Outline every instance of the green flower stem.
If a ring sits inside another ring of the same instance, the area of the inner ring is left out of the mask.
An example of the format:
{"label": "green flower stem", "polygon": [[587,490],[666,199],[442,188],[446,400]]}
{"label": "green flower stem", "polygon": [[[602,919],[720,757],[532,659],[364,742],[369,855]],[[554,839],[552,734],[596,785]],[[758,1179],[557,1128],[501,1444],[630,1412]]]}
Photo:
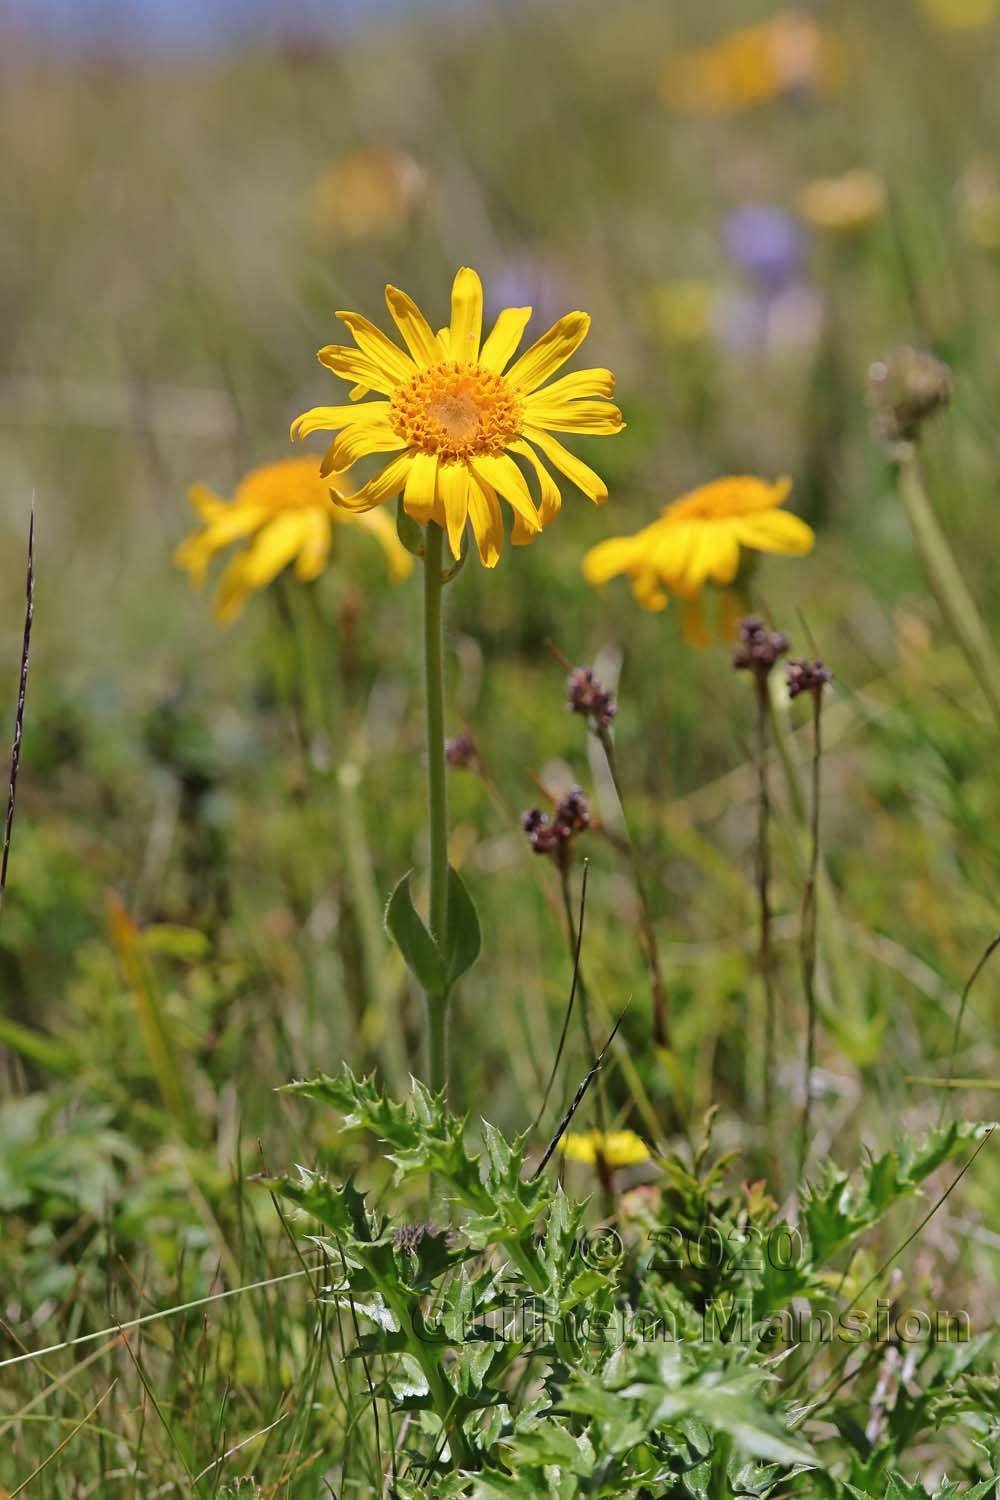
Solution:
{"label": "green flower stem", "polygon": [[[444,532],[435,522],[427,522],[425,534],[424,561],[424,622],[426,733],[429,832],[430,836],[430,931],[442,952],[447,951],[448,859],[448,828],[446,767],[444,746],[443,660],[442,596],[444,585],[442,561]],[[435,1093],[446,1088],[448,1080],[447,1045],[447,995],[428,993],[429,1057],[430,1086]]]}
{"label": "green flower stem", "polygon": [[933,591],[940,607],[996,717],[1000,721],[1000,660],[987,629],[970,593],[928,497],[915,444],[905,443],[897,446],[894,453],[898,491]]}

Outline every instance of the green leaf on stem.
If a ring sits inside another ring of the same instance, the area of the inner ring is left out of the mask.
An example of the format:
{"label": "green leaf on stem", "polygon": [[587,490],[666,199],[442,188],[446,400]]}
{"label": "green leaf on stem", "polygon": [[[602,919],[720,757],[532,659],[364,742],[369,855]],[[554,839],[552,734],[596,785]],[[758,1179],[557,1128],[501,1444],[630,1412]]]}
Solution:
{"label": "green leaf on stem", "polygon": [[404,506],[402,494],[397,501],[396,522],[397,535],[404,548],[414,556],[423,557],[425,549],[424,544],[424,531],[422,526],[409,515]]}
{"label": "green leaf on stem", "polygon": [[446,986],[445,965],[438,946],[413,905],[410,889],[411,870],[399,882],[393,891],[386,908],[385,923],[387,930],[395,941],[407,966],[426,993],[439,996],[444,993]]}
{"label": "green leaf on stem", "polygon": [[473,901],[456,870],[449,866],[448,887],[447,950],[445,956],[446,983],[449,988],[476,963],[481,951],[481,929],[478,914]]}

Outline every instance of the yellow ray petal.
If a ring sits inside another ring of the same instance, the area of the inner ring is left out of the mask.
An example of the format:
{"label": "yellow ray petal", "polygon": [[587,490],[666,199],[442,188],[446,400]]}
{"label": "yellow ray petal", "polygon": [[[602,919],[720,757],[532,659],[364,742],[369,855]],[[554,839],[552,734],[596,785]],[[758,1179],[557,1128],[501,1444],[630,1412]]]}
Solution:
{"label": "yellow ray petal", "polygon": [[580,400],[561,403],[543,401],[544,391],[525,398],[524,405],[526,421],[548,429],[579,432],[583,434],[612,435],[622,430],[625,424],[619,409],[612,404],[594,400]]}
{"label": "yellow ray petal", "polygon": [[511,452],[525,459],[533,466],[539,482],[540,492],[539,518],[543,529],[547,527],[559,512],[562,502],[561,494],[557,485],[546,467],[529,443],[521,439],[516,439],[508,445]]}
{"label": "yellow ray petal", "polygon": [[371,510],[399,493],[405,486],[413,456],[407,451],[393,459],[363,487],[350,495],[340,495],[334,486],[331,490],[331,503],[338,507],[354,512],[363,512]]}
{"label": "yellow ray petal", "polygon": [[669,596],[654,573],[649,568],[643,568],[632,576],[632,589],[634,597],[641,607],[649,611],[659,612],[665,609],[669,602]]}
{"label": "yellow ray petal", "polygon": [[203,584],[206,572],[214,550],[206,546],[204,533],[198,532],[191,534],[178,544],[172,555],[174,565],[186,572],[191,584],[197,588]]}
{"label": "yellow ray petal", "polygon": [[331,546],[332,524],[328,514],[315,505],[302,513],[303,531],[302,543],[296,559],[295,574],[300,581],[310,582],[321,574],[327,563]]}
{"label": "yellow ray petal", "polygon": [[441,346],[426,319],[415,303],[406,293],[391,285],[387,285],[385,292],[388,309],[411,354],[418,365],[425,367],[440,363],[444,357]]}
{"label": "yellow ray petal", "polygon": [[533,391],[568,360],[584,340],[590,327],[590,319],[587,314],[579,311],[565,315],[532,345],[509,370],[505,378],[522,394]]}
{"label": "yellow ray petal", "polygon": [[560,1142],[560,1148],[567,1159],[591,1165],[597,1161],[597,1143],[600,1138],[598,1131],[588,1132],[569,1132],[563,1136]]}
{"label": "yellow ray petal", "polygon": [[700,486],[670,503],[663,510],[664,518],[697,516],[703,519],[730,518],[769,509],[783,504],[791,489],[791,480],[786,477],[772,483],[755,476],[738,475],[722,477]]}
{"label": "yellow ray petal", "polygon": [[502,513],[495,491],[475,474],[469,492],[469,514],[482,565],[488,568],[495,567],[501,555],[504,533]]}
{"label": "yellow ray petal", "polygon": [[244,556],[244,578],[248,587],[258,589],[265,587],[298,553],[308,540],[308,512],[297,510],[279,514],[262,528]]}
{"label": "yellow ray petal", "polygon": [[390,402],[375,401],[364,405],[340,406],[318,406],[301,414],[291,423],[290,436],[293,441],[299,440],[317,431],[336,431],[348,426],[362,426],[374,424],[383,424],[390,409]]}
{"label": "yellow ray petal", "polygon": [[482,367],[500,374],[516,350],[532,313],[531,307],[505,309],[500,312],[492,330],[482,347],[478,361]]}
{"label": "yellow ray petal", "polygon": [[507,455],[494,456],[478,456],[471,462],[475,473],[494,489],[498,491],[522,520],[527,531],[537,534],[541,529],[541,522],[524,478],[514,461]]}
{"label": "yellow ray petal", "polygon": [[404,492],[404,508],[413,520],[424,524],[433,518],[437,496],[437,456],[429,454],[414,453],[409,471]]}
{"label": "yellow ray petal", "polygon": [[452,555],[456,560],[460,557],[462,538],[468,518],[472,477],[464,464],[458,463],[438,464],[437,477],[438,494],[444,506],[447,533]]}
{"label": "yellow ray petal", "polygon": [[202,521],[209,522],[214,520],[218,514],[226,509],[228,502],[218,495],[207,486],[201,483],[195,483],[188,488],[187,497],[189,504]]}
{"label": "yellow ray petal", "polygon": [[765,552],[781,555],[803,555],[811,551],[816,539],[811,528],[796,515],[783,511],[767,511],[732,522],[735,535],[743,545]]}
{"label": "yellow ray petal", "polygon": [[732,527],[724,523],[718,523],[713,527],[714,539],[714,551],[709,576],[713,582],[723,587],[732,583],[739,569],[740,553],[738,541]]}
{"label": "yellow ray petal", "polygon": [[692,586],[697,587],[698,583],[689,581],[697,578],[697,570],[694,561],[699,535],[699,523],[687,521],[676,521],[669,524],[655,523],[648,528],[644,560],[657,576],[675,592],[689,592]]}
{"label": "yellow ray petal", "polygon": [[[389,396],[399,383],[364,355],[358,348],[351,346],[331,345],[318,350],[317,357],[318,361],[340,378],[354,383],[354,388],[366,393],[371,389]],[[356,399],[352,392],[351,399]]]}
{"label": "yellow ray petal", "polygon": [[241,505],[223,503],[222,513],[203,530],[191,534],[181,542],[174,552],[174,563],[187,572],[192,583],[197,587],[202,583],[208,565],[215,553],[252,533],[267,520],[269,512],[260,506]]}
{"label": "yellow ray petal", "polygon": [[361,350],[392,382],[392,388],[411,379],[417,373],[417,365],[380,330],[366,318],[359,314],[345,311],[338,311],[336,315],[352,332]]}
{"label": "yellow ray petal", "polygon": [[322,477],[341,473],[349,468],[361,458],[370,454],[396,451],[406,447],[406,439],[401,437],[388,426],[362,425],[347,428],[334,439],[323,458],[319,471]]}
{"label": "yellow ray petal", "polygon": [[701,595],[699,594],[692,598],[682,600],[680,606],[680,620],[682,635],[689,645],[704,647],[710,644],[710,636],[707,624]]}
{"label": "yellow ray petal", "polygon": [[230,624],[242,613],[251,589],[246,577],[246,554],[242,552],[232,558],[221,575],[214,605],[215,618],[219,624]]}
{"label": "yellow ray petal", "polygon": [[615,378],[611,371],[601,366],[569,373],[525,398],[525,404],[529,405],[537,401],[554,404],[561,404],[566,401],[583,398],[602,397],[608,398],[614,395]]}
{"label": "yellow ray petal", "polygon": [[638,567],[643,553],[643,533],[635,535],[609,538],[589,550],[582,560],[582,570],[585,580],[594,585],[602,585],[619,574],[632,571]]}
{"label": "yellow ray petal", "polygon": [[478,274],[471,268],[463,267],[457,273],[453,283],[449,349],[451,358],[461,363],[475,363],[478,359],[482,327],[483,305],[482,285]]}
{"label": "yellow ray petal", "polygon": [[589,498],[599,505],[603,505],[608,497],[607,488],[602,479],[591,468],[565,448],[563,444],[542,429],[526,423],[522,432],[544,455],[550,462]]}

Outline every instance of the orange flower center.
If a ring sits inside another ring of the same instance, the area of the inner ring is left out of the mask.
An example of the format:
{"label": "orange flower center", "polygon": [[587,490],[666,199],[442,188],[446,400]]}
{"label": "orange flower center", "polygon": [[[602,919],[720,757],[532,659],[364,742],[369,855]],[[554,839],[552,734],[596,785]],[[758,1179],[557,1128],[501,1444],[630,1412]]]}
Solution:
{"label": "orange flower center", "polygon": [[396,388],[391,397],[389,419],[394,430],[414,449],[452,462],[478,456],[500,454],[520,430],[523,409],[502,376],[481,367],[452,361],[420,371],[405,384]]}

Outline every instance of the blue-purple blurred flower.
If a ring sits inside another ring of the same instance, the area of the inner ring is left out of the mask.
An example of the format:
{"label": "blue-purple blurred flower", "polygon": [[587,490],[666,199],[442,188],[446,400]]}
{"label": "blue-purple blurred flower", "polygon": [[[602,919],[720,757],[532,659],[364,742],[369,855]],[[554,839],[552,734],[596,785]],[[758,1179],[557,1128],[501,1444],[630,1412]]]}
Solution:
{"label": "blue-purple blurred flower", "polygon": [[757,284],[758,290],[768,297],[800,278],[804,259],[804,237],[801,224],[782,209],[768,204],[746,204],[732,211],[726,219],[723,228],[723,239],[729,255]]}
{"label": "blue-purple blurred flower", "polygon": [[534,309],[530,327],[539,324],[547,328],[559,318],[568,306],[575,305],[572,296],[568,294],[567,281],[551,263],[542,258],[523,253],[505,260],[487,282],[485,312],[493,320],[504,308],[529,306]]}
{"label": "blue-purple blurred flower", "polygon": [[717,336],[725,347],[748,352],[811,346],[819,336],[824,316],[823,300],[805,277],[806,234],[800,221],[778,206],[758,203],[739,206],[724,221],[722,237],[730,258],[745,274],[751,284],[742,290],[733,289],[720,299],[715,318]]}

